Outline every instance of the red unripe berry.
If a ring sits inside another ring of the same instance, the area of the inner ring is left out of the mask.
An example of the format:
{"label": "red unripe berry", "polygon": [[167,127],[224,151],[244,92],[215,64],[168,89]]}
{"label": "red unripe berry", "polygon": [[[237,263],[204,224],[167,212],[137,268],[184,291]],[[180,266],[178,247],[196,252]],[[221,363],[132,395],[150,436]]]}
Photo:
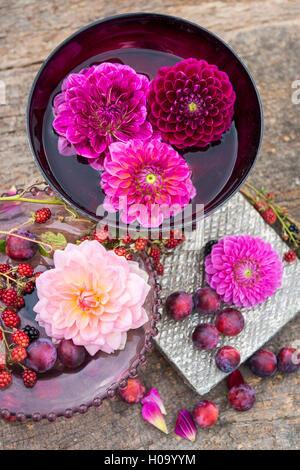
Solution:
{"label": "red unripe berry", "polygon": [[135,246],[137,250],[141,251],[144,250],[147,244],[147,241],[144,239],[140,237],[135,241]]}
{"label": "red unripe berry", "polygon": [[2,370],[0,373],[0,388],[4,388],[8,386],[11,382],[12,378],[11,374],[6,370]]}
{"label": "red unripe berry", "polygon": [[277,218],[277,217],[274,211],[270,208],[267,208],[262,214],[262,216],[267,223],[270,224],[274,224],[276,222]]}
{"label": "red unripe berry", "polygon": [[11,268],[8,264],[0,264],[0,273],[4,273],[4,274],[8,272]]}
{"label": "red unripe berry", "polygon": [[178,246],[179,242],[179,240],[178,239],[174,239],[170,238],[167,242],[165,246],[166,246],[167,249],[172,249]]}
{"label": "red unripe berry", "polygon": [[15,311],[9,308],[7,308],[3,311],[2,315],[2,319],[5,326],[10,328],[14,328],[18,326],[19,322],[19,317]]}
{"label": "red unripe berry", "polygon": [[127,235],[123,236],[122,239],[125,244],[130,244],[134,241],[133,240],[128,233]]}
{"label": "red unripe berry", "polygon": [[12,336],[12,342],[24,348],[28,347],[29,343],[29,338],[27,334],[23,331],[21,330],[17,330],[19,331],[14,332]]}
{"label": "red unripe berry", "polygon": [[50,219],[51,215],[51,210],[48,208],[44,208],[37,210],[35,213],[35,222],[41,224],[46,222]]}
{"label": "red unripe berry", "polygon": [[96,240],[100,243],[103,243],[105,240],[109,238],[109,233],[107,229],[97,229],[94,233],[94,240]]}
{"label": "red unripe berry", "polygon": [[260,212],[264,211],[267,207],[267,205],[265,201],[261,200],[260,200],[254,204],[254,208],[258,211]]}
{"label": "red unripe berry", "polygon": [[150,251],[149,255],[153,258],[158,264],[161,256],[161,253],[159,249],[157,248],[151,247]]}
{"label": "red unripe berry", "polygon": [[294,251],[290,250],[286,253],[285,253],[284,257],[284,261],[285,261],[289,263],[294,262],[296,259],[296,253]]}
{"label": "red unripe berry", "polygon": [[17,298],[17,293],[14,288],[9,288],[3,293],[2,298],[2,299],[6,306],[14,306],[15,302]]}
{"label": "red unripe berry", "polygon": [[33,275],[34,271],[32,267],[27,263],[20,263],[18,267],[18,272],[20,276],[32,277],[31,276]]}
{"label": "red unripe berry", "polygon": [[24,385],[28,388],[32,388],[35,384],[37,379],[37,375],[36,372],[30,369],[26,369],[23,373],[22,376]]}
{"label": "red unripe berry", "polygon": [[30,281],[30,282],[27,283],[24,289],[24,293],[28,294],[32,293],[35,287],[35,284],[34,283]]}
{"label": "red unripe berry", "polygon": [[127,252],[127,251],[125,247],[119,247],[115,249],[114,252],[119,256],[126,256]]}
{"label": "red unripe berry", "polygon": [[164,271],[164,267],[162,263],[157,263],[159,264],[156,264],[155,268],[157,272],[159,275],[163,275]]}
{"label": "red unripe berry", "polygon": [[20,362],[24,360],[27,356],[27,354],[25,348],[21,346],[17,346],[16,348],[12,349],[11,354],[13,360],[16,361]]}

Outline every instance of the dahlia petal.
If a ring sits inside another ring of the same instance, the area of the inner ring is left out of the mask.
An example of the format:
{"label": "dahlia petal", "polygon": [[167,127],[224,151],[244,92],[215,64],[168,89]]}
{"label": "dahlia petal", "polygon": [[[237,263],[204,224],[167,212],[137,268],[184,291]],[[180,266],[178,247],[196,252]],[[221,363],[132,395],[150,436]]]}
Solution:
{"label": "dahlia petal", "polygon": [[194,443],[197,435],[197,430],[191,414],[188,410],[183,409],[179,412],[174,432],[181,437]]}
{"label": "dahlia petal", "polygon": [[161,413],[165,415],[167,414],[167,413],[162,400],[158,391],[156,388],[151,388],[149,392],[145,395],[141,401],[142,406],[143,405],[147,403],[156,403],[160,409]]}
{"label": "dahlia petal", "polygon": [[150,403],[145,403],[142,407],[142,415],[143,419],[165,433],[168,434],[168,433],[165,421],[163,416],[159,407],[156,403],[151,402],[153,403],[148,402]]}

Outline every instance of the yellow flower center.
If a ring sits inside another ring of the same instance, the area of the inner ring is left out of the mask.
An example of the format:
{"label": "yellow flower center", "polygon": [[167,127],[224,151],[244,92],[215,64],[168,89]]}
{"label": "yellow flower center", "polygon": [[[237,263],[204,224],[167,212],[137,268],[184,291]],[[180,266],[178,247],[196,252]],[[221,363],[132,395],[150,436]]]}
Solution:
{"label": "yellow flower center", "polygon": [[152,173],[148,173],[150,174],[147,174],[146,178],[146,182],[150,184],[153,184],[157,179],[156,175]]}
{"label": "yellow flower center", "polygon": [[245,269],[244,274],[245,277],[248,278],[252,277],[253,274],[251,269],[250,268],[246,268],[248,269]]}
{"label": "yellow flower center", "polygon": [[192,102],[188,104],[188,107],[191,112],[193,112],[197,110],[197,104],[193,102]]}

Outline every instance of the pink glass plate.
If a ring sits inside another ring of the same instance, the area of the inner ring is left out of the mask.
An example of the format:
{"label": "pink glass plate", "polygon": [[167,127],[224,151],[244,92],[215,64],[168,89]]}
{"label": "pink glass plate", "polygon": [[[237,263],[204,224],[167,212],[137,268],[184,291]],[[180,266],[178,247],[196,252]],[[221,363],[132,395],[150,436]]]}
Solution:
{"label": "pink glass plate", "polygon": [[[112,398],[116,395],[118,388],[126,385],[126,378],[137,375],[137,367],[146,363],[145,352],[151,348],[151,338],[157,334],[156,323],[160,318],[158,310],[160,303],[159,296],[160,288],[156,278],[156,272],[152,269],[151,259],[138,257],[139,264],[149,273],[149,281],[152,287],[146,300],[145,307],[150,320],[142,327],[128,332],[128,339],[124,350],[110,355],[100,352],[94,358],[89,357],[81,367],[74,371],[66,370],[58,360],[53,370],[41,375],[33,389],[24,388],[19,368],[14,371],[12,384],[6,389],[0,391],[0,417],[8,419],[12,414],[19,421],[24,421],[27,417],[37,421],[43,418],[53,421],[60,415],[70,418],[75,412],[85,413],[90,406],[100,407],[105,397]],[[49,207],[52,213],[66,218],[64,223],[52,218],[45,225],[32,224],[24,227],[37,235],[50,230],[56,233],[62,232],[69,242],[74,242],[89,231],[93,222],[87,219],[80,221],[69,221],[70,214],[65,210],[64,206],[30,203],[14,203],[0,202],[0,226],[2,231],[7,231],[23,223],[29,216],[30,212],[42,207]],[[32,308],[37,300],[36,292],[25,296],[25,307],[18,312],[21,318],[21,329],[28,323],[38,328],[42,336],[46,336],[44,330],[35,322],[35,314]],[[52,267],[52,260],[43,256],[38,253],[29,262],[38,272]],[[26,194],[26,198],[42,199],[48,194],[54,194],[49,187],[44,191],[40,191],[36,188],[32,188],[30,193]],[[0,263],[5,263],[9,258],[4,254],[0,254]],[[12,260],[8,261],[13,264]]]}

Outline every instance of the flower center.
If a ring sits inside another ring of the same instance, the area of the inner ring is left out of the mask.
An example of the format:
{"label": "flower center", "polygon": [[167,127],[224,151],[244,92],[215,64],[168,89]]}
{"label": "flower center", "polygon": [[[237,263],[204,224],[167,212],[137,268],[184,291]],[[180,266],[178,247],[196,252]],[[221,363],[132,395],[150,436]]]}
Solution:
{"label": "flower center", "polygon": [[252,277],[252,273],[253,274],[251,269],[250,268],[246,268],[244,272],[244,276],[247,278],[248,278]]}
{"label": "flower center", "polygon": [[147,166],[142,169],[138,171],[135,177],[136,179],[136,189],[140,191],[143,196],[151,197],[154,201],[156,195],[158,194],[163,186],[163,177],[160,173],[160,169],[154,166]]}
{"label": "flower center", "polygon": [[192,103],[191,101],[188,105],[189,110],[192,112],[196,111],[198,107],[197,104],[192,101]]}
{"label": "flower center", "polygon": [[96,309],[99,304],[99,300],[92,291],[83,291],[79,296],[77,300],[77,304],[80,309],[86,312],[90,311],[92,309]]}
{"label": "flower center", "polygon": [[156,183],[154,182],[157,180],[157,176],[155,174],[151,173],[150,173],[146,175],[146,182],[150,184]]}
{"label": "flower center", "polygon": [[261,271],[260,267],[256,261],[246,259],[242,259],[237,265],[235,269],[235,276],[236,280],[243,284],[247,285],[252,284],[258,281],[260,277]]}
{"label": "flower center", "polygon": [[116,105],[112,103],[108,103],[100,105],[94,103],[93,106],[94,110],[94,114],[95,124],[98,128],[106,130],[108,132],[112,132],[117,129],[121,125],[122,121],[122,112],[120,108]]}

